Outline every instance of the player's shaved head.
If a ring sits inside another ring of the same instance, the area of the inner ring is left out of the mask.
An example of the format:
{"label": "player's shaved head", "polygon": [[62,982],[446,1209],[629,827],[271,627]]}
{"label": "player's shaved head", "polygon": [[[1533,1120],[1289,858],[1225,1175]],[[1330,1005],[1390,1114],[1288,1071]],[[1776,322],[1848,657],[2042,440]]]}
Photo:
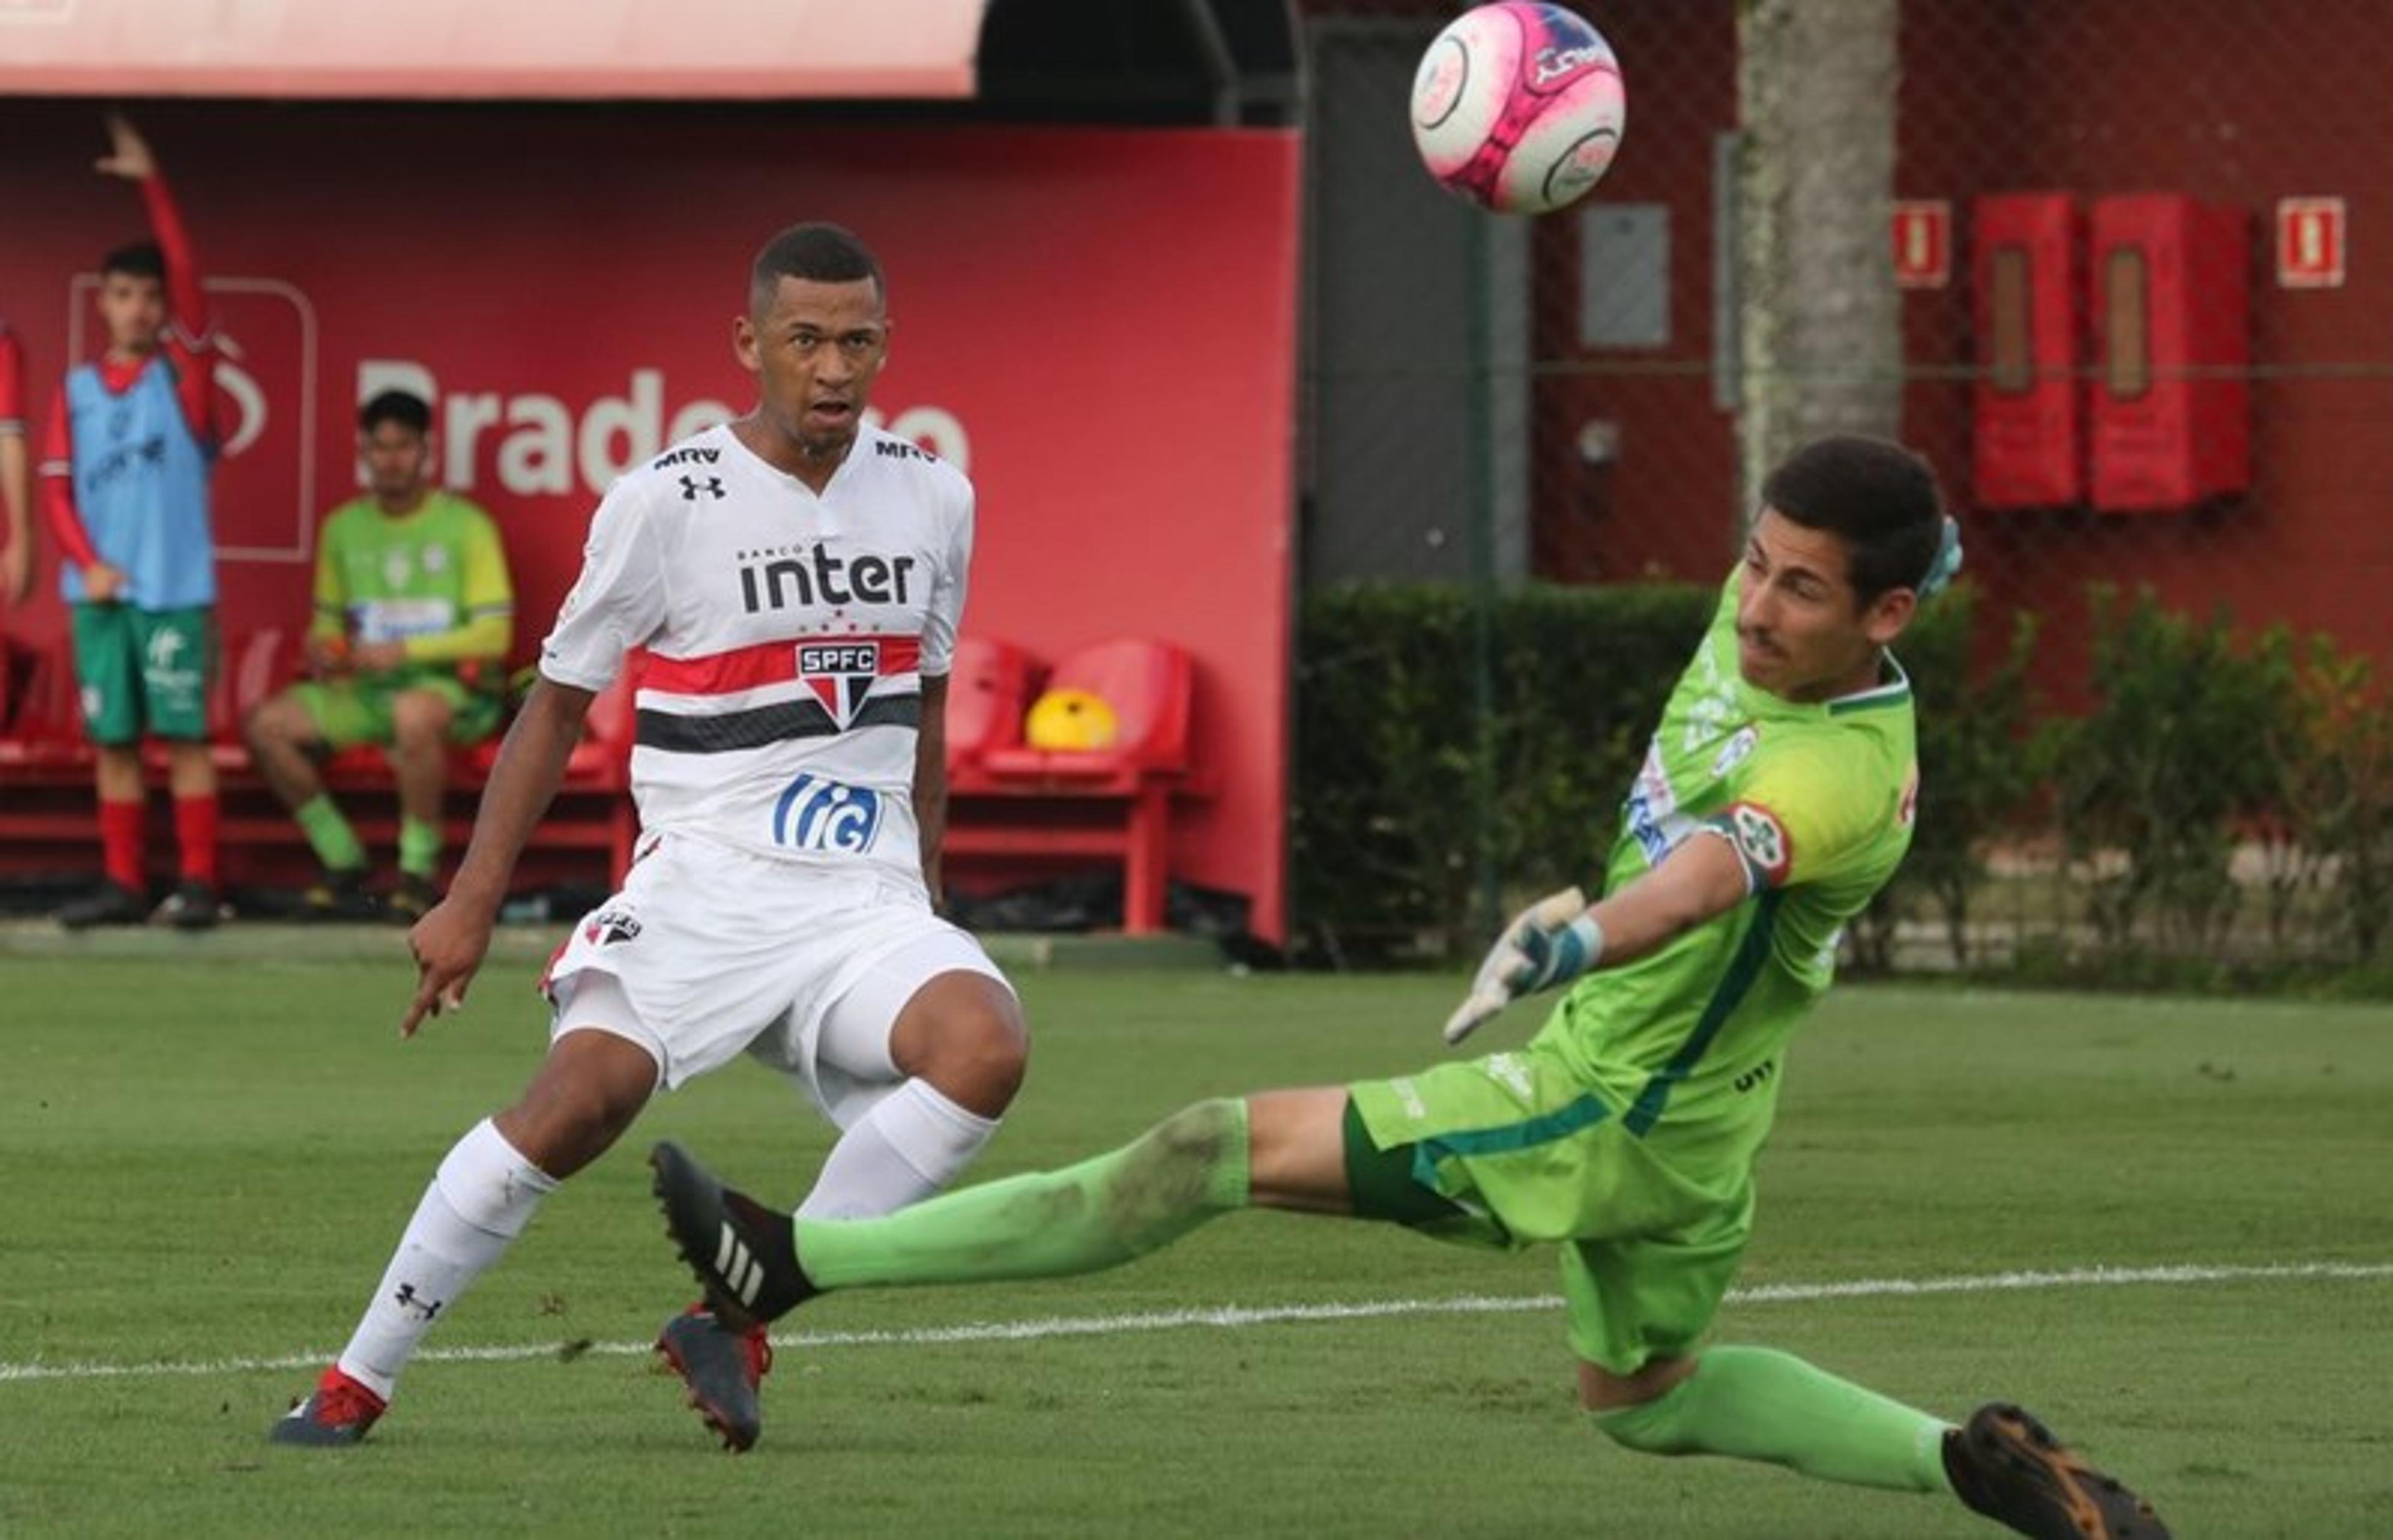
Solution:
{"label": "player's shaved head", "polygon": [[830,284],[871,281],[878,295],[885,298],[885,286],[878,260],[857,237],[841,226],[821,222],[808,222],[791,227],[770,239],[759,253],[752,268],[751,313],[761,318],[770,307],[781,279],[788,278]]}
{"label": "player's shaved head", "polygon": [[1849,551],[1848,579],[1858,603],[1865,606],[1891,589],[1918,586],[1938,554],[1945,512],[1932,470],[1921,457],[1894,442],[1867,437],[1839,436],[1822,438],[1795,452],[1770,475],[1762,489],[1762,503],[1798,525],[1841,535]]}

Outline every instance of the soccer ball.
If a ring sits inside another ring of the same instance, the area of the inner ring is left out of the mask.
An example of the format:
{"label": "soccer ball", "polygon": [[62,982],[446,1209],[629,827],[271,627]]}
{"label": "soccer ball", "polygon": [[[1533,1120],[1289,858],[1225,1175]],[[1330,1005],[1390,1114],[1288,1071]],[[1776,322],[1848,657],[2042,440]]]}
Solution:
{"label": "soccer ball", "polygon": [[1616,60],[1607,42],[1588,21],[1562,6],[1505,0],[1474,7],[1450,23],[1429,46],[1416,73],[1410,100],[1413,138],[1427,170],[1446,189],[1484,207],[1502,213],[1542,214],[1563,207],[1587,193],[1608,169],[1622,133],[1626,96]]}

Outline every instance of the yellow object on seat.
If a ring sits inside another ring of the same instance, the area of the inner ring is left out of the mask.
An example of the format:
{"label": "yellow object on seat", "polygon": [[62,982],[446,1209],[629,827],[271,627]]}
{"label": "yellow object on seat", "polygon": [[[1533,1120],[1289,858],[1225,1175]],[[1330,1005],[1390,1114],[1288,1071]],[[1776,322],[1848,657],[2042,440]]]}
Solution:
{"label": "yellow object on seat", "polygon": [[1032,749],[1049,750],[1094,750],[1108,748],[1118,738],[1118,722],[1113,710],[1104,699],[1085,690],[1065,688],[1047,691],[1030,707],[1025,725],[1025,743]]}

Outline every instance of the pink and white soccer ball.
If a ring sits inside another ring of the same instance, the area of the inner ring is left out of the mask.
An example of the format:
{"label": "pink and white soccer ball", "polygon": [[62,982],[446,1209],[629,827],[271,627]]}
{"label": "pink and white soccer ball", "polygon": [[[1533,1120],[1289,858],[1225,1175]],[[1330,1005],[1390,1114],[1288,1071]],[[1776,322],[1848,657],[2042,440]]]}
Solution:
{"label": "pink and white soccer ball", "polygon": [[1504,0],[1471,8],[1443,30],[1423,56],[1412,87],[1412,136],[1426,168],[1442,186],[1474,203],[1502,213],[1542,214],[1563,207],[1587,193],[1603,176],[1617,147],[1625,120],[1625,90],[1610,45],[1589,22],[1563,6]]}

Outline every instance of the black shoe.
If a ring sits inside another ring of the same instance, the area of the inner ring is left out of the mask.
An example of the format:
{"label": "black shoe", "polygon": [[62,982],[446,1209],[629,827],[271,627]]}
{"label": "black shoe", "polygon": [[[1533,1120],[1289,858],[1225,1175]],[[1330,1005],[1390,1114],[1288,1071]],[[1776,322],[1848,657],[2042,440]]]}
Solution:
{"label": "black shoe", "polygon": [[195,879],[186,879],[177,885],[150,916],[150,923],[187,931],[197,931],[214,928],[228,915],[214,887]]}
{"label": "black shoe", "polygon": [[300,914],[307,920],[321,921],[354,921],[379,919],[384,906],[367,887],[369,873],[361,868],[327,868],[318,881],[302,893]]}
{"label": "black shoe", "polygon": [[403,871],[399,878],[398,886],[385,902],[384,907],[389,919],[398,923],[411,926],[439,901],[439,894],[431,878]]}
{"label": "black shoe", "polygon": [[760,1382],[772,1365],[771,1349],[762,1327],[735,1332],[701,1305],[667,1322],[655,1347],[688,1388],[688,1402],[735,1453],[752,1449],[761,1433]]}
{"label": "black shoe", "polygon": [[670,1240],[701,1283],[709,1305],[723,1325],[742,1331],[779,1317],[817,1292],[798,1265],[791,1217],[724,1186],[675,1143],[661,1141],[651,1150],[652,1189],[664,1208]]}
{"label": "black shoe", "polygon": [[56,911],[55,919],[65,928],[73,932],[100,926],[141,924],[147,917],[144,899],[130,889],[110,880],[90,894],[68,903]]}
{"label": "black shoe", "polygon": [[2031,1415],[2014,1405],[1995,1403],[1979,1408],[1964,1428],[1946,1433],[1943,1448],[1944,1468],[1957,1494],[1971,1509],[2037,1540],[2169,1540],[2169,1532],[2150,1505],[2062,1443]]}

